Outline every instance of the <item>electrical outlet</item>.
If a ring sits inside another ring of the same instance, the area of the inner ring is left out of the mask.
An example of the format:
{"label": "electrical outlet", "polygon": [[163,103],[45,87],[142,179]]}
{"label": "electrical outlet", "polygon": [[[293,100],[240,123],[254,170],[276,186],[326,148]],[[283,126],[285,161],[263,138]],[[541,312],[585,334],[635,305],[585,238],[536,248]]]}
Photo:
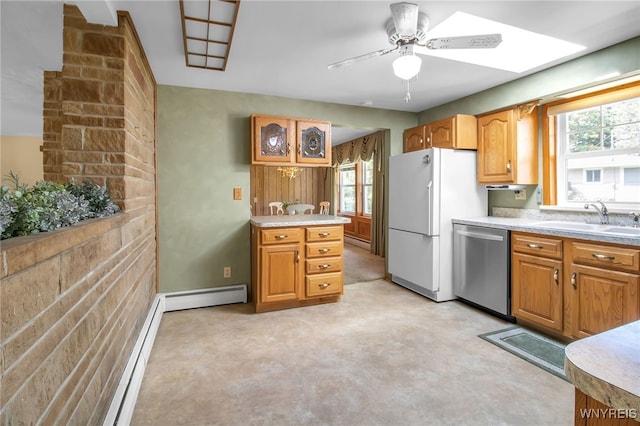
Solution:
{"label": "electrical outlet", "polygon": [[236,200],[241,200],[242,198],[242,188],[236,187],[237,188],[233,188],[233,199]]}
{"label": "electrical outlet", "polygon": [[525,200],[527,199],[526,194],[526,189],[522,189],[522,190],[515,191],[515,199],[518,200]]}
{"label": "electrical outlet", "polygon": [[224,278],[230,278],[231,276],[231,267],[229,266],[226,267],[225,266],[223,272]]}

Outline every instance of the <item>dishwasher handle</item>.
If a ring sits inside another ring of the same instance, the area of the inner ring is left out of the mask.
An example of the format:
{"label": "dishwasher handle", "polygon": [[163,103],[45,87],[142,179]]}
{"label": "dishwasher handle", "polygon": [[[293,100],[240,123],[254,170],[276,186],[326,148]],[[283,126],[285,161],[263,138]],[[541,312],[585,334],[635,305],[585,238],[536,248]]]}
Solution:
{"label": "dishwasher handle", "polygon": [[485,234],[478,233],[460,230],[456,230],[456,234],[464,236],[474,238],[496,241],[503,241],[504,239],[503,237],[499,235]]}

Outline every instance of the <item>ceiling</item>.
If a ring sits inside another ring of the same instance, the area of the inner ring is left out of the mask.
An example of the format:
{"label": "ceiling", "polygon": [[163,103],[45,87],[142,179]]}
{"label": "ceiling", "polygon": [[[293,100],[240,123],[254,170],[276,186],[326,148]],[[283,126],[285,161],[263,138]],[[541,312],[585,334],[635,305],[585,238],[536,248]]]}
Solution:
{"label": "ceiling", "polygon": [[[144,1],[91,0],[73,2],[96,21],[113,19],[115,10],[127,10],[132,17],[158,84],[224,90],[402,111],[419,112],[518,78],[640,35],[640,1],[450,1],[416,2],[429,17],[431,29],[458,10],[464,12],[586,46],[585,51],[519,74],[430,56],[423,56],[423,65],[417,81],[411,83],[411,101],[404,101],[406,87],[402,80],[394,76],[391,65],[396,53],[359,62],[347,67],[329,70],[327,64],[391,46],[386,39],[385,23],[390,16],[389,1],[242,0],[225,72],[185,67],[179,6],[178,0]],[[0,1],[2,26],[2,135],[41,135],[42,70],[60,69],[61,63],[61,0],[35,1]],[[337,142],[360,136],[371,130],[334,128],[333,135]]]}

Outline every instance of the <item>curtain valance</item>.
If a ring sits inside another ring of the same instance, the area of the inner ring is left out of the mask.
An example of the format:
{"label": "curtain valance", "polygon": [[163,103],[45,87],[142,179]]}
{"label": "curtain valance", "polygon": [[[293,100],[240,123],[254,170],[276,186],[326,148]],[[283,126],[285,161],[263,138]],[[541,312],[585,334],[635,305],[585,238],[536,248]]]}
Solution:
{"label": "curtain valance", "polygon": [[382,132],[378,132],[332,147],[332,167],[346,163],[352,163],[360,160],[367,161],[372,158],[377,145],[382,142]]}

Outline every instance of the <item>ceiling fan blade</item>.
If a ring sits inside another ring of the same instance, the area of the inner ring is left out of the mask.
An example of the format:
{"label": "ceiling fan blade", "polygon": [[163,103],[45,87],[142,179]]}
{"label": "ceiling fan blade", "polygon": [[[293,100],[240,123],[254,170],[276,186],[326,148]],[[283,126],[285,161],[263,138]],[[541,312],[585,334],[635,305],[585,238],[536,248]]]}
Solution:
{"label": "ceiling fan blade", "polygon": [[399,3],[390,4],[390,8],[392,15],[392,17],[396,31],[401,38],[409,39],[414,37],[417,31],[418,19],[418,5],[410,3],[403,2]]}
{"label": "ceiling fan blade", "polygon": [[328,65],[328,69],[333,69],[342,67],[350,65],[357,62],[371,58],[382,56],[387,54],[393,51],[397,50],[398,47],[388,49],[383,49],[358,56]]}
{"label": "ceiling fan blade", "polygon": [[440,49],[472,49],[495,48],[502,42],[502,38],[501,34],[484,34],[482,35],[460,36],[435,38],[427,40],[424,46],[420,46],[431,50]]}

